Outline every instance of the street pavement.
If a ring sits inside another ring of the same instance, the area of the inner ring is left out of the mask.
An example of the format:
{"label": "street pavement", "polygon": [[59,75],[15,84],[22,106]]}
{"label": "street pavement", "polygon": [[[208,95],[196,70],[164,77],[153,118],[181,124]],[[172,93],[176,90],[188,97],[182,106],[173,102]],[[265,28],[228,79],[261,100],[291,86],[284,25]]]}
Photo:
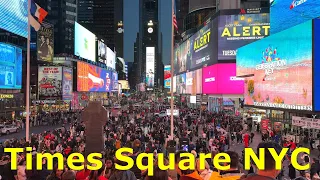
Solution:
{"label": "street pavement", "polygon": [[[30,127],[30,134],[32,133],[37,134],[44,133],[42,132],[52,130],[62,127],[62,125],[56,125],[54,126],[42,126]],[[21,131],[17,133],[13,133],[9,135],[2,135],[0,138],[0,142],[2,142],[8,139],[13,139],[11,138],[19,139],[24,138],[26,135],[25,129],[21,130]]]}

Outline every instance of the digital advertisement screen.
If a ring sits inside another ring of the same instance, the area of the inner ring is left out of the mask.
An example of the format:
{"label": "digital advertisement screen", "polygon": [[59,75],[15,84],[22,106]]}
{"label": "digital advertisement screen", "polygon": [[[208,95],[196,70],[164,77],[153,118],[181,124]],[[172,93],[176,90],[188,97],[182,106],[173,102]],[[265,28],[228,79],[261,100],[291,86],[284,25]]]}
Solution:
{"label": "digital advertisement screen", "polygon": [[22,51],[21,49],[11,45],[3,43],[0,42],[0,89],[21,89],[22,87]]}
{"label": "digital advertisement screen", "polygon": [[27,38],[28,34],[28,25],[27,27],[28,19],[28,13],[27,9],[28,5],[28,0],[9,0],[11,1],[5,0],[1,0],[0,3],[0,28],[8,31],[23,37]]}
{"label": "digital advertisement screen", "polygon": [[53,62],[54,50],[54,26],[48,23],[43,23],[41,27],[37,33],[37,57],[39,61],[52,62]]}
{"label": "digital advertisement screen", "polygon": [[98,41],[98,61],[102,63],[107,65],[107,47],[102,41]]}
{"label": "digital advertisement screen", "polygon": [[177,76],[174,76],[173,79],[173,93],[176,93],[177,81],[176,80]]}
{"label": "digital advertisement screen", "polygon": [[91,32],[76,22],[75,23],[75,35],[74,39],[75,39],[74,45],[75,43],[74,52],[75,55],[91,61],[95,62],[96,58],[95,56],[96,54],[96,36]]}
{"label": "digital advertisement screen", "polygon": [[77,61],[77,91],[82,92],[110,92],[111,81],[110,80],[111,75],[109,71],[106,70],[99,67],[82,62]]}
{"label": "digital advertisement screen", "polygon": [[129,90],[130,89],[129,84],[130,83],[126,80],[119,80],[120,85],[121,83],[121,88],[125,90]]}
{"label": "digital advertisement screen", "polygon": [[236,64],[234,63],[227,63],[223,64],[218,64],[207,67],[202,69],[203,73],[202,76],[203,76],[202,80],[203,86],[203,94],[243,94],[244,90],[244,79],[236,77]]}
{"label": "digital advertisement screen", "polygon": [[[313,93],[314,107],[314,111],[320,111],[320,81],[318,77],[320,77],[320,34],[318,33],[314,33],[314,58],[315,58],[313,62],[313,76],[314,78],[313,83],[314,89],[313,88],[314,95]],[[314,22],[314,32],[320,32],[320,21],[319,19],[315,19]]]}
{"label": "digital advertisement screen", "polygon": [[65,100],[72,100],[73,84],[73,73],[72,68],[63,67],[63,73],[62,90],[62,99]]}
{"label": "digital advertisement screen", "polygon": [[155,47],[146,47],[146,84],[147,88],[153,88],[154,86],[155,70]]}
{"label": "digital advertisement screen", "polygon": [[179,94],[186,94],[186,73],[185,73],[178,75],[176,78],[176,92]]}
{"label": "digital advertisement screen", "polygon": [[186,94],[196,95],[197,94],[201,94],[202,92],[202,69],[200,69],[186,73]]}
{"label": "digital advertisement screen", "polygon": [[38,85],[39,97],[41,100],[44,99],[61,99],[62,93],[62,67],[46,66],[42,66],[38,68]]}
{"label": "digital advertisement screen", "polygon": [[114,69],[115,69],[115,65],[116,57],[115,53],[108,47],[107,48],[107,61],[106,65],[111,68]]}
{"label": "digital advertisement screen", "polygon": [[192,36],[184,42],[175,48],[174,53],[174,74],[177,74],[185,72],[188,70],[193,70],[201,68],[205,65],[209,65],[213,64],[216,60],[215,56],[217,49],[215,46],[217,32],[216,29],[218,19],[214,19]]}
{"label": "digital advertisement screen", "polygon": [[116,72],[112,72],[112,78],[111,82],[112,84],[112,91],[118,91],[119,87],[118,89],[118,73]]}
{"label": "digital advertisement screen", "polygon": [[229,15],[225,15],[219,16],[218,37],[218,60],[234,60],[236,57],[237,49],[243,46],[265,37],[269,35],[270,25],[270,19],[268,13],[264,13],[260,14],[249,14]]}
{"label": "digital advertisement screen", "polygon": [[271,34],[273,34],[279,32],[307,21],[316,18],[320,16],[320,1],[318,0],[270,0],[270,6],[271,30]]}
{"label": "digital advertisement screen", "polygon": [[279,108],[312,111],[312,20],[304,23],[268,37],[238,49],[237,62],[237,75],[254,74],[253,77],[245,81],[245,104],[250,105]]}
{"label": "digital advertisement screen", "polygon": [[22,51],[20,48],[3,43],[0,42],[0,89],[21,89],[22,81]]}
{"label": "digital advertisement screen", "polygon": [[171,87],[171,67],[170,65],[166,65],[164,68],[164,88],[170,89]]}

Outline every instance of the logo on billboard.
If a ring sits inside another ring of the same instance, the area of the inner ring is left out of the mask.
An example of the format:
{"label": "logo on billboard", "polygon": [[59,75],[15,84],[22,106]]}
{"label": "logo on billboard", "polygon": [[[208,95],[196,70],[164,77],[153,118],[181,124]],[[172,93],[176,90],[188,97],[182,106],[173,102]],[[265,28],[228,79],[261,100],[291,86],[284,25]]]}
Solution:
{"label": "logo on billboard", "polygon": [[186,81],[186,85],[189,86],[193,85],[193,78],[188,78]]}
{"label": "logo on billboard", "polygon": [[230,79],[232,81],[243,81],[245,79],[243,78],[239,78],[235,76],[231,76]]}
{"label": "logo on billboard", "polygon": [[290,6],[290,9],[292,9],[308,1],[306,0],[293,0],[293,1]]}
{"label": "logo on billboard", "polygon": [[240,14],[246,14],[246,10],[244,9],[240,9]]}
{"label": "logo on billboard", "polygon": [[206,83],[210,82],[214,82],[215,81],[215,77],[209,77],[211,78],[206,78],[205,81]]}
{"label": "logo on billboard", "polygon": [[110,90],[110,86],[111,82],[110,73],[107,72],[106,75],[106,91],[109,92]]}
{"label": "logo on billboard", "polygon": [[209,28],[206,32],[203,32],[202,28],[200,31],[200,35],[196,40],[195,38],[194,45],[194,51],[198,51],[203,49],[207,47],[209,42],[210,42],[210,35],[211,33]]}

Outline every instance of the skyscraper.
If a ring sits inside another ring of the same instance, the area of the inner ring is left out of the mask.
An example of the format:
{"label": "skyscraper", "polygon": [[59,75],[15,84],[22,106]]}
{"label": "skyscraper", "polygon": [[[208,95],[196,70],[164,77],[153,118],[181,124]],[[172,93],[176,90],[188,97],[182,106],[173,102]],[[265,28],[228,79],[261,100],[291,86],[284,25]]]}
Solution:
{"label": "skyscraper", "polygon": [[74,52],[74,23],[77,19],[77,0],[33,0],[48,12],[48,17],[47,15],[46,20],[54,25],[54,53],[57,54],[68,54],[72,55]]}
{"label": "skyscraper", "polygon": [[[150,84],[146,86],[150,90],[158,86],[159,78],[160,76],[158,67],[161,62],[161,48],[159,48],[160,44],[159,39],[159,25],[160,27],[158,14],[159,12],[159,0],[140,0],[139,5],[139,40],[139,44],[137,45],[138,49],[138,54],[137,54],[139,62],[137,64],[140,71],[138,73],[140,76],[141,82],[146,82],[147,80]],[[149,60],[147,62],[147,55]],[[149,49],[148,54],[146,53]]]}
{"label": "skyscraper", "polygon": [[78,22],[96,35],[98,39],[103,39],[107,46],[111,48],[111,49],[115,49],[118,57],[123,57],[123,31],[118,29],[119,27],[123,28],[123,0],[78,0]]}

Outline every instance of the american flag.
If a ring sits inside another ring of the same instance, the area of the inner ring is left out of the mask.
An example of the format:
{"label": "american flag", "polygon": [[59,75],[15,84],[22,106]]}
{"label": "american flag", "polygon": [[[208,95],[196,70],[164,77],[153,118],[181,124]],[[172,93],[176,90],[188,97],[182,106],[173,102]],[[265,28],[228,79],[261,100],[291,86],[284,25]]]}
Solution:
{"label": "american flag", "polygon": [[173,18],[173,26],[174,26],[176,30],[178,30],[178,26],[176,16],[176,7],[175,0],[173,0],[174,2],[173,1],[174,6],[173,7],[173,12],[172,10],[173,14],[172,16]]}

